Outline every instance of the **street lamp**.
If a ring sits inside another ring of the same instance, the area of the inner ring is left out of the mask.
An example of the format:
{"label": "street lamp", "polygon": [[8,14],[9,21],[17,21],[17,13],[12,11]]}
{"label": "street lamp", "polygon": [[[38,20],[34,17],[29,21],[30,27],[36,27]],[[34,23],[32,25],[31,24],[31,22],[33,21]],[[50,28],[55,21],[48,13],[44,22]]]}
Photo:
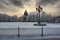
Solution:
{"label": "street lamp", "polygon": [[41,36],[43,36],[43,30],[44,28],[42,27],[47,25],[45,24],[41,24],[41,23],[40,19],[41,21],[40,16],[40,12],[44,9],[40,7],[42,6],[38,6],[36,9],[36,11],[37,11],[39,15],[38,24],[34,24],[34,26],[41,26],[41,33],[42,31]]}
{"label": "street lamp", "polygon": [[40,7],[42,6],[38,6],[38,8],[36,8],[36,10],[39,14],[38,24],[40,24],[41,20],[40,19],[40,12],[44,9]]}
{"label": "street lamp", "polygon": [[33,24],[36,26],[46,26],[46,24],[41,24],[40,12],[41,13],[43,9],[41,6],[39,6],[36,8],[36,12],[37,11],[39,15],[38,24]]}

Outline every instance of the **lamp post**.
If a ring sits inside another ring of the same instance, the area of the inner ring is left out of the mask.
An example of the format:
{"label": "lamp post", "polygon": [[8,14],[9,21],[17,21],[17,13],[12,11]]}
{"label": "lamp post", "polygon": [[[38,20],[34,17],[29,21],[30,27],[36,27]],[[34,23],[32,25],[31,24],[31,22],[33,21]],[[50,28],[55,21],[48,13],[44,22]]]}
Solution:
{"label": "lamp post", "polygon": [[38,6],[36,9],[36,11],[37,11],[39,15],[38,24],[34,24],[34,26],[46,26],[46,24],[41,24],[41,21],[40,14],[43,9],[43,8],[40,7],[42,6]]}
{"label": "lamp post", "polygon": [[43,27],[42,25],[41,32],[42,30],[41,36],[43,36],[43,30],[44,32]]}
{"label": "lamp post", "polygon": [[39,14],[38,24],[40,24],[41,20],[40,19],[40,12],[44,9],[40,7],[42,6],[38,6],[36,9],[36,10]]}
{"label": "lamp post", "polygon": [[18,38],[20,36],[19,33],[19,25],[18,28]]}

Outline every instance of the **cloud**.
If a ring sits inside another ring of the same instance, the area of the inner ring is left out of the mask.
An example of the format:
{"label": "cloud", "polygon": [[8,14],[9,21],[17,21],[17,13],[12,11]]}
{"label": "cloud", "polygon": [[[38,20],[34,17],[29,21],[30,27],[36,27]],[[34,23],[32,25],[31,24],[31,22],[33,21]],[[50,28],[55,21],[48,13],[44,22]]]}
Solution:
{"label": "cloud", "polygon": [[0,4],[0,10],[6,7],[4,7],[4,6]]}
{"label": "cloud", "polygon": [[57,11],[57,13],[55,14],[60,15],[60,1],[59,1],[55,4],[54,8],[55,7]]}
{"label": "cloud", "polygon": [[16,6],[21,7],[23,7],[23,4],[21,0],[9,0],[10,2]]}
{"label": "cloud", "polygon": [[60,0],[37,0],[36,4],[37,3],[36,5],[39,5],[37,4],[45,6],[49,4],[53,5],[58,1],[60,1]]}
{"label": "cloud", "polygon": [[16,12],[19,6],[21,9],[23,6],[23,2],[22,4],[21,0],[17,1],[19,0],[0,0],[0,11],[9,11],[14,12],[15,11]]}
{"label": "cloud", "polygon": [[29,2],[31,0],[21,0],[24,2]]}
{"label": "cloud", "polygon": [[[18,11],[19,11],[18,13],[20,13],[20,11],[22,12],[21,13],[24,11],[24,9],[27,9],[28,12],[31,12],[37,10],[35,9],[37,5],[41,5],[42,7],[46,12],[47,13],[51,13],[52,15],[52,12],[57,13],[57,14],[60,13],[59,9],[60,11],[60,5],[59,7],[60,3],[60,0],[0,0],[0,11],[1,11],[5,10],[6,12],[11,11],[9,12],[14,12],[14,13]],[[51,12],[49,11],[52,10]],[[23,11],[22,11],[20,10],[23,10]]]}
{"label": "cloud", "polygon": [[29,5],[30,0],[0,0],[0,8],[4,8],[6,6],[14,6],[18,7],[23,8],[25,4],[28,4]]}
{"label": "cloud", "polygon": [[0,0],[0,10],[4,8],[4,5],[2,5],[2,0]]}
{"label": "cloud", "polygon": [[36,2],[36,6],[39,5],[41,5],[45,12],[49,14],[50,13],[54,15],[60,15],[60,0],[37,0]]}

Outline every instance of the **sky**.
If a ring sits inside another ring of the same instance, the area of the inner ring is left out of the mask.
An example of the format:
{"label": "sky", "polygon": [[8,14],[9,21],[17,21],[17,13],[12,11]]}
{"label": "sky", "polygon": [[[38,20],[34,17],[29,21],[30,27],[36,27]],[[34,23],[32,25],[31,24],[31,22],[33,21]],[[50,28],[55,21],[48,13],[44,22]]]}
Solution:
{"label": "sky", "polygon": [[42,10],[48,14],[56,15],[60,16],[60,0],[0,0],[0,13],[10,15],[10,16],[17,15],[18,17],[22,16],[25,10],[29,11],[28,12],[28,13],[32,12],[36,12],[36,7],[39,5],[44,9]]}

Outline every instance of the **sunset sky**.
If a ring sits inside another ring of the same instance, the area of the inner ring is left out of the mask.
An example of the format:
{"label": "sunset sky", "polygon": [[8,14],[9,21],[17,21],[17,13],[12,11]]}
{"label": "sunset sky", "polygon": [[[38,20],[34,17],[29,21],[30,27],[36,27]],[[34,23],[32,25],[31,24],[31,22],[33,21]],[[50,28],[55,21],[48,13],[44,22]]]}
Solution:
{"label": "sunset sky", "polygon": [[25,8],[28,12],[28,13],[32,12],[36,12],[36,7],[39,5],[41,5],[42,9],[43,7],[43,11],[44,11],[48,14],[56,15],[60,15],[60,0],[0,0],[0,13],[6,14],[11,16],[15,15],[20,16],[22,16],[24,11],[25,11]]}

